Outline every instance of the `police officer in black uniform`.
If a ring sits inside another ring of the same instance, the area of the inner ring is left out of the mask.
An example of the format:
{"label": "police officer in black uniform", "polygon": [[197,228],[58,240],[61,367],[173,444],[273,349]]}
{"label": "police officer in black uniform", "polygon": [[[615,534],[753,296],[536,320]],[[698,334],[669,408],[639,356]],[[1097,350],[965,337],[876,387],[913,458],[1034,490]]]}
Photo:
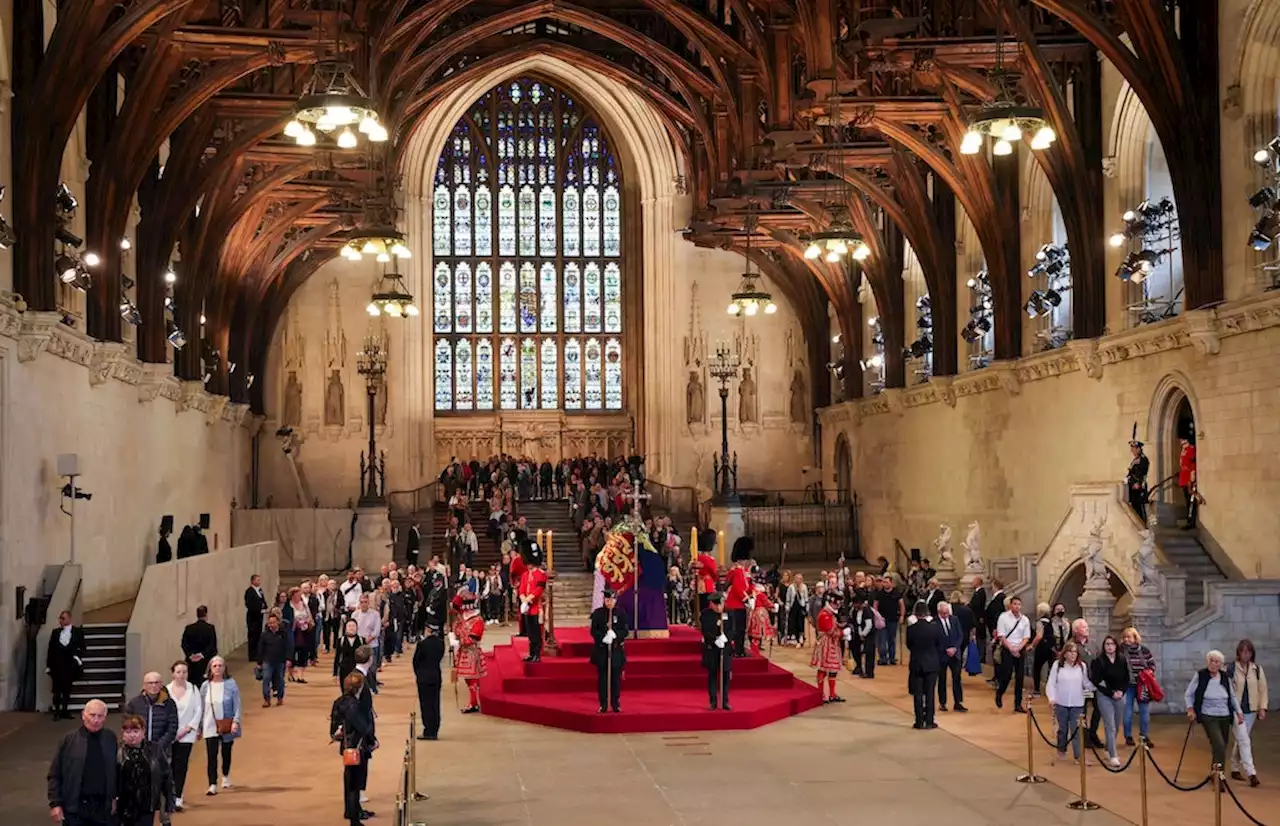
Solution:
{"label": "police officer in black uniform", "polygon": [[1128,494],[1128,501],[1144,525],[1147,521],[1147,499],[1148,493],[1147,480],[1150,464],[1148,457],[1143,453],[1144,443],[1135,439],[1130,442],[1132,457],[1126,476],[1126,487]]}
{"label": "police officer in black uniform", "polygon": [[590,630],[594,643],[590,659],[597,670],[597,684],[600,713],[604,713],[611,707],[614,712],[620,712],[620,695],[622,670],[625,663],[624,643],[629,632],[625,617],[615,611],[617,594],[607,588],[603,593],[603,605],[592,612],[590,620]]}

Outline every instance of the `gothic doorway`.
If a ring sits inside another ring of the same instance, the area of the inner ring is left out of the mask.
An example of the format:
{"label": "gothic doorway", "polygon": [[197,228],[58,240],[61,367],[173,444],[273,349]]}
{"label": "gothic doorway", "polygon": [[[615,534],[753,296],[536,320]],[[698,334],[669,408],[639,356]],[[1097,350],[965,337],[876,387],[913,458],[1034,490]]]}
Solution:
{"label": "gothic doorway", "polygon": [[835,468],[835,479],[838,501],[850,501],[852,486],[852,459],[851,450],[847,439],[844,434],[840,434],[836,441],[834,458]]}
{"label": "gothic doorway", "polygon": [[1168,525],[1181,516],[1185,506],[1178,482],[1181,447],[1180,438],[1189,438],[1194,445],[1197,441],[1195,402],[1190,383],[1184,376],[1173,374],[1162,379],[1154,394],[1148,429],[1148,450],[1153,466],[1149,482],[1153,495],[1152,499],[1159,523]]}
{"label": "gothic doorway", "polygon": [[[1132,596],[1124,583],[1117,574],[1108,567],[1108,582],[1112,596],[1117,600],[1112,616],[1111,627],[1104,629],[1090,628],[1090,637],[1099,640],[1107,634],[1115,635],[1118,639],[1120,633],[1129,623],[1129,616],[1131,612]],[[1086,579],[1084,564],[1077,564],[1068,570],[1055,589],[1049,606],[1062,602],[1068,618],[1075,618],[1083,616],[1080,606],[1080,598],[1083,593]]]}

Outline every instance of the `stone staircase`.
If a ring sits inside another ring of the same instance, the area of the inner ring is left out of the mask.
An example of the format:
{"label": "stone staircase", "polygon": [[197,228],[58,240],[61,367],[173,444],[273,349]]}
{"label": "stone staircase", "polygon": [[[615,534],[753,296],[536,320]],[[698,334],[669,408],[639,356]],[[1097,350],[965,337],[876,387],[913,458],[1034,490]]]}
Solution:
{"label": "stone staircase", "polygon": [[75,683],[70,697],[69,708],[73,710],[81,710],[87,702],[93,699],[103,699],[110,711],[116,711],[122,708],[126,689],[126,639],[127,623],[90,623],[82,626],[85,634],[86,652],[82,677]]}
{"label": "stone staircase", "polygon": [[553,587],[554,593],[554,610],[557,625],[586,625],[590,616],[594,575],[583,572],[557,572]]}
{"label": "stone staircase", "polygon": [[1204,583],[1225,581],[1227,578],[1200,542],[1196,531],[1164,526],[1155,529],[1157,543],[1170,563],[1176,566],[1186,573],[1186,613],[1190,614],[1204,606]]}
{"label": "stone staircase", "polygon": [[544,501],[526,501],[518,503],[518,514],[526,518],[530,535],[535,538],[538,531],[554,531],[553,547],[555,567],[560,571],[567,573],[582,570],[580,537],[574,527],[568,512],[568,503],[561,500],[548,500]]}

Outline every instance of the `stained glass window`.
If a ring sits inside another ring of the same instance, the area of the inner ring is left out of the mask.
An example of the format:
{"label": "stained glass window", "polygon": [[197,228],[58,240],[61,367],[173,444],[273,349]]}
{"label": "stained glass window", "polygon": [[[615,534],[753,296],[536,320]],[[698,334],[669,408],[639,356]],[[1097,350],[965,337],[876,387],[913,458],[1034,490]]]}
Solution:
{"label": "stained glass window", "polygon": [[625,242],[623,237],[624,185],[608,136],[593,115],[567,94],[544,81],[524,78],[505,82],[477,100],[453,130],[438,164],[432,192],[433,313],[437,411],[538,409],[621,410],[624,404]]}

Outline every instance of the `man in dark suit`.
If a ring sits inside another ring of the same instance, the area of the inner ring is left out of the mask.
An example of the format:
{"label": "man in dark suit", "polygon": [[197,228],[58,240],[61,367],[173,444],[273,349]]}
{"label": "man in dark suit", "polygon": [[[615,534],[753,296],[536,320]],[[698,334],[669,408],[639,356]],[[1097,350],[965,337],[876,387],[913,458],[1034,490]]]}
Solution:
{"label": "man in dark suit", "polygon": [[937,619],[938,613],[938,607],[942,602],[946,600],[946,596],[935,577],[927,581],[929,590],[926,599],[927,605],[931,616]]}
{"label": "man in dark suit", "polygon": [[975,621],[975,638],[978,644],[981,661],[985,663],[987,659],[987,653],[986,649],[988,634],[988,628],[986,624],[986,611],[988,596],[982,577],[977,575],[972,582],[974,590],[967,607],[971,610]]}
{"label": "man in dark suit", "polygon": [[264,625],[265,616],[269,606],[262,588],[260,574],[251,575],[250,584],[244,593],[249,659],[256,662],[258,645]]}
{"label": "man in dark suit", "polygon": [[[369,732],[372,739],[371,748],[377,748],[376,729],[376,714],[373,708],[373,693],[371,689],[369,675],[372,659],[372,649],[366,645],[361,645],[354,653],[355,669],[364,679],[360,692],[357,698],[361,712],[369,722]],[[368,762],[374,756],[371,754],[364,762],[360,776],[353,781],[359,792],[359,801],[361,805],[361,820],[374,817],[374,812],[363,809],[363,804],[369,800],[365,792],[367,786]]]}
{"label": "man in dark suit", "polygon": [[622,670],[625,663],[624,643],[629,632],[625,617],[615,612],[616,594],[607,588],[603,593],[603,605],[592,612],[590,620],[590,631],[595,644],[592,649],[591,660],[597,670],[597,680],[599,712],[604,713],[611,707],[614,712],[620,712],[620,695]]}
{"label": "man in dark suit", "polygon": [[437,740],[441,718],[440,703],[442,680],[441,664],[445,653],[445,643],[432,626],[428,625],[423,637],[415,648],[412,659],[412,666],[417,687],[423,730],[417,739],[424,740]]}
{"label": "man in dark suit", "polygon": [[718,701],[721,709],[730,711],[729,698],[733,653],[733,649],[728,643],[724,613],[724,594],[717,591],[707,597],[708,606],[700,615],[700,627],[703,642],[702,665],[708,672],[708,686],[711,710],[716,710]]}
{"label": "man in dark suit", "polygon": [[943,601],[939,604],[937,622],[941,629],[944,645],[941,661],[941,674],[937,685],[939,709],[947,712],[947,680],[949,674],[955,702],[954,711],[966,713],[967,709],[963,704],[963,689],[961,679],[962,665],[967,645],[968,637],[963,626],[953,614],[951,603]]}
{"label": "man in dark suit", "polygon": [[71,719],[69,708],[70,693],[74,683],[81,675],[83,668],[83,659],[86,655],[86,645],[83,629],[72,625],[72,617],[69,611],[63,611],[59,616],[59,626],[52,631],[47,648],[46,672],[52,679],[52,709],[54,719]]}
{"label": "man in dark suit", "polygon": [[421,536],[418,524],[414,523],[410,527],[407,540],[407,554],[408,564],[416,566],[418,562],[420,551]]}
{"label": "man in dark suit", "polygon": [[915,716],[914,729],[932,729],[937,728],[934,718],[935,709],[934,696],[943,654],[945,650],[941,626],[929,613],[927,603],[922,600],[916,603],[914,610],[915,622],[909,626],[906,632],[906,643],[910,656],[909,664]]}
{"label": "man in dark suit", "polygon": [[189,681],[198,688],[204,683],[205,672],[209,661],[218,654],[217,636],[215,627],[207,621],[208,606],[201,605],[196,608],[197,621],[186,626],[182,635],[181,646],[188,665]]}
{"label": "man in dark suit", "polygon": [[347,620],[342,632],[334,646],[333,674],[340,689],[350,673],[356,669],[356,651],[365,645],[365,641],[357,634],[357,623],[353,620]]}

